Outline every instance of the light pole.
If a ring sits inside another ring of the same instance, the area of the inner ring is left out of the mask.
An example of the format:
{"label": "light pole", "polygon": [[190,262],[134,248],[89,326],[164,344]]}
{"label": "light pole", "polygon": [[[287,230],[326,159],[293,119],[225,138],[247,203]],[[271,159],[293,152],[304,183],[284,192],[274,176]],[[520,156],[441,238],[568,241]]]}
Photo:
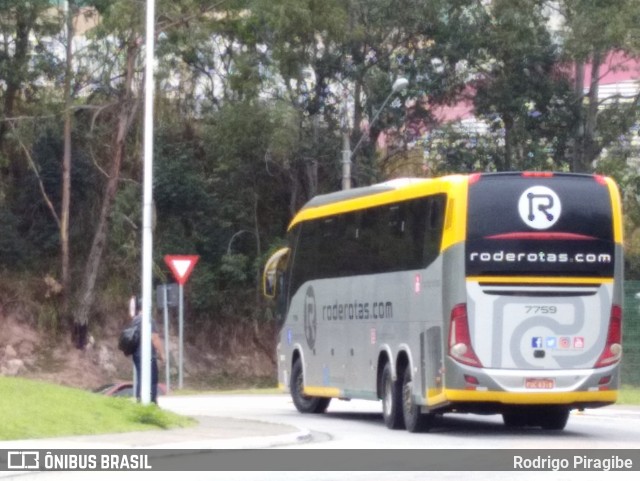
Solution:
{"label": "light pole", "polygon": [[247,233],[255,235],[253,231],[247,230],[240,230],[235,233],[231,237],[227,247],[227,252],[225,254],[230,255],[232,251],[231,250],[232,245],[235,239],[242,234]]}
{"label": "light pole", "polygon": [[[364,139],[366,133],[363,133],[353,149],[350,148],[350,138],[346,118],[343,130],[342,172],[342,190],[347,190],[351,188],[351,173],[352,159],[354,155]],[[405,78],[399,76],[393,84],[390,92],[370,122],[369,127],[373,125],[393,95],[398,92],[405,89],[410,82]]]}

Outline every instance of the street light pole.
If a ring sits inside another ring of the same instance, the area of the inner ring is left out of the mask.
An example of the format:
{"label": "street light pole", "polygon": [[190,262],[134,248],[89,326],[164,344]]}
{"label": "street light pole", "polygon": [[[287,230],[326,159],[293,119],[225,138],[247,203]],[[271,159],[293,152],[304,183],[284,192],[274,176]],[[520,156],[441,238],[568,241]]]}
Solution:
{"label": "street light pole", "polygon": [[[347,190],[351,188],[351,169],[353,156],[357,151],[365,137],[365,133],[362,134],[352,151],[350,145],[350,138],[346,118],[345,120],[343,130],[342,171],[342,190]],[[398,77],[394,83],[390,92],[383,102],[381,106],[376,113],[369,124],[369,128],[374,124],[385,107],[393,95],[398,92],[405,89],[408,86],[409,82],[406,78]]]}
{"label": "street light pole", "polygon": [[349,132],[347,128],[343,128],[342,136],[343,138],[342,163],[342,190],[349,190],[351,187],[351,160],[350,137]]}
{"label": "street light pole", "polygon": [[151,321],[152,299],[153,237],[152,233],[153,191],[153,107],[155,28],[155,0],[146,0],[146,26],[145,73],[144,132],[143,206],[142,259],[142,304],[140,382],[141,389],[140,400],[143,405],[148,405],[151,400],[151,371],[152,351],[151,340],[152,332]]}

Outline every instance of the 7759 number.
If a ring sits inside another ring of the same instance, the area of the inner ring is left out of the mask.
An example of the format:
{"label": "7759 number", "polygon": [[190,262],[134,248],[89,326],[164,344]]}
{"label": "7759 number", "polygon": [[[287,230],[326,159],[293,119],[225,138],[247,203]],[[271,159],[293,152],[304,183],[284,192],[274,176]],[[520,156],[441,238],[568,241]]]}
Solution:
{"label": "7759 number", "polygon": [[525,308],[527,314],[557,314],[557,306],[549,305],[526,305]]}

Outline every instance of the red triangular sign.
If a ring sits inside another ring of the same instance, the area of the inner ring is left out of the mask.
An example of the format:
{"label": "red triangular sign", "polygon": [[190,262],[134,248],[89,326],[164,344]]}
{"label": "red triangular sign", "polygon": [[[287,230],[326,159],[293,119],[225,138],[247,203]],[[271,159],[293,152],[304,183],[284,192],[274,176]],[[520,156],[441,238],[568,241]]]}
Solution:
{"label": "red triangular sign", "polygon": [[172,272],[177,282],[181,285],[185,284],[199,259],[199,256],[195,255],[166,255],[164,258],[165,262]]}

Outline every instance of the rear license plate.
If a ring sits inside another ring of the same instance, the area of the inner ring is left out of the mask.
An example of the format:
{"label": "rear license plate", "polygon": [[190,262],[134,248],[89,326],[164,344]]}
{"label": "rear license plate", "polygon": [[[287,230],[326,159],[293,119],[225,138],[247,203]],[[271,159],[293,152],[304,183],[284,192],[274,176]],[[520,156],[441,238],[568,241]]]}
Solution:
{"label": "rear license plate", "polygon": [[525,389],[553,389],[555,386],[555,380],[548,378],[526,378],[525,381]]}

